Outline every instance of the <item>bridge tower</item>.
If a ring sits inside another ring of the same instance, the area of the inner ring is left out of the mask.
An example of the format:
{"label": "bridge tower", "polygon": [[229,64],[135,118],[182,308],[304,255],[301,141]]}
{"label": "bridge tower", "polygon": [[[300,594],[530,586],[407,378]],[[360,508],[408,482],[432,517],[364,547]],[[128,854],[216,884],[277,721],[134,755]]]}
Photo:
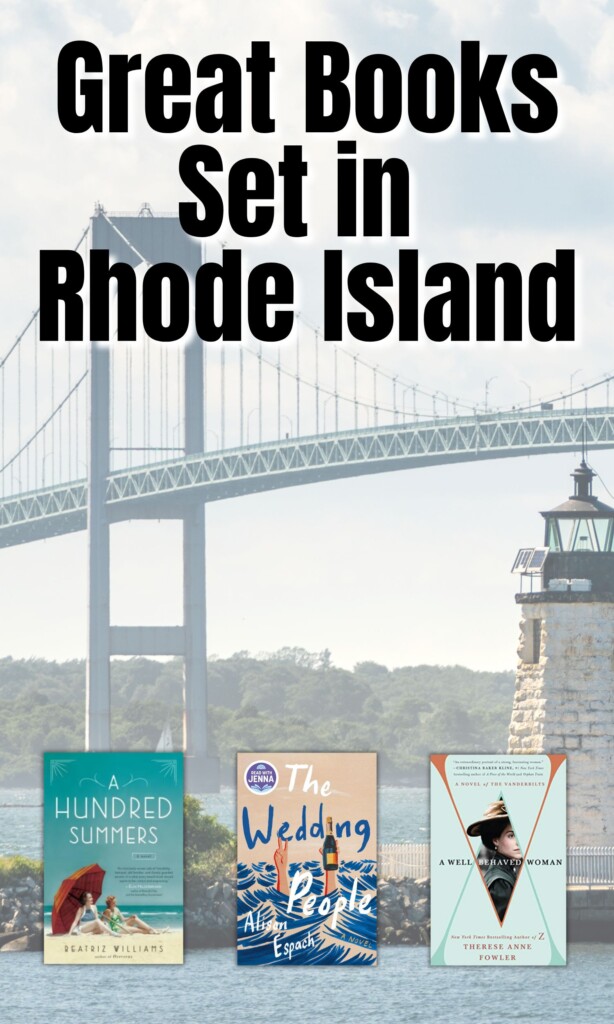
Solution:
{"label": "bridge tower", "polygon": [[[179,655],[184,657],[184,724],[183,745],[186,756],[186,781],[190,792],[214,791],[219,785],[217,759],[208,757],[205,562],[205,508],[201,501],[176,498],[135,510],[134,519],[181,519],[183,526],[183,622],[181,626],[155,627],[112,627],[110,620],[110,517],[106,497],[107,479],[110,468],[110,351],[108,342],[90,344],[89,390],[90,418],[87,525],[88,531],[88,637],[86,687],[86,750],[109,750],[111,737],[110,662],[112,655]],[[142,263],[174,262],[193,275],[200,264],[200,249],[181,229],[177,218],[144,216],[108,216],[99,208],[92,220],[92,249],[109,249],[111,262],[119,261],[135,267]],[[204,448],[203,342],[194,336],[184,347],[185,454],[200,453]]]}
{"label": "bridge tower", "polygon": [[594,474],[584,459],[573,473],[574,495],[553,510],[541,513],[545,520],[544,548],[519,550],[513,570],[531,581],[531,591],[515,595],[521,610],[521,629],[518,666],[508,748],[509,753],[569,753],[569,845],[609,845],[614,842],[614,791],[609,781],[614,767],[614,510],[591,493]]}

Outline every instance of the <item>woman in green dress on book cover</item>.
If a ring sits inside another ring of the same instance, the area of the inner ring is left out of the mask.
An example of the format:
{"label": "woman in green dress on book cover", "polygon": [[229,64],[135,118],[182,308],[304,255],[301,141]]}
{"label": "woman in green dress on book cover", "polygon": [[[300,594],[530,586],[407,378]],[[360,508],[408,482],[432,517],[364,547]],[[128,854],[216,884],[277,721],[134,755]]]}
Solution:
{"label": "woman in green dress on book cover", "polygon": [[114,933],[125,933],[132,934],[138,932],[148,934],[159,934],[158,930],[148,925],[135,914],[124,915],[122,911],[118,908],[115,896],[108,896],[105,901],[106,903],[106,908],[102,916],[107,925],[112,929]]}

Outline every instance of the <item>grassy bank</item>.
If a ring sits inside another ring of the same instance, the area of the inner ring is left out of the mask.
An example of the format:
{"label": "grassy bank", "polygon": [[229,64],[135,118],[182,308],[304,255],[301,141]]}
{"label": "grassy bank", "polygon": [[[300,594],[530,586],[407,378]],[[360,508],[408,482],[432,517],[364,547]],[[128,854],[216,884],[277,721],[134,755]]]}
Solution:
{"label": "grassy bank", "polygon": [[0,887],[10,886],[15,884],[26,877],[30,877],[37,881],[42,880],[43,869],[43,865],[42,861],[34,860],[18,855],[11,855],[13,856],[0,857]]}

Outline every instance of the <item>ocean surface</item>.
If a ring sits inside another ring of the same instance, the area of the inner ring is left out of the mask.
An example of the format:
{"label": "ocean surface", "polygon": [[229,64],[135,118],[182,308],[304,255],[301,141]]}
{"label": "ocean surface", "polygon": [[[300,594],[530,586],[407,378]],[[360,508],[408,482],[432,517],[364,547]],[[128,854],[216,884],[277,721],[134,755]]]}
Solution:
{"label": "ocean surface", "polygon": [[[0,856],[17,853],[27,857],[42,858],[42,791],[31,789],[0,789]],[[406,787],[389,787],[380,787],[378,794],[378,838],[380,843],[429,842],[428,815],[428,790]],[[210,794],[201,798],[206,812],[216,815],[223,824],[236,831],[236,790],[226,787],[218,794]]]}
{"label": "ocean surface", "polygon": [[[507,967],[430,968],[427,948],[380,947],[377,967],[321,967],[237,966],[234,950],[187,951],[184,966],[105,965],[101,973],[101,966],[44,966],[40,953],[0,953],[0,1018],[3,1024],[74,1024],[75,1019],[101,1012],[107,1021],[149,1021],[153,1024],[198,1024],[211,1019],[217,1024],[268,1024],[277,1020],[308,1024],[319,1018],[345,1023],[386,1020],[401,1024],[470,1024],[495,1017],[511,1024],[610,1024],[614,1002],[614,946],[602,944],[571,945],[566,968]],[[41,791],[0,789],[0,852],[40,857],[42,849]],[[379,842],[428,842],[428,793],[423,789],[382,787],[379,796]],[[235,791],[229,789],[205,798],[205,809],[234,829]]]}
{"label": "ocean surface", "polygon": [[512,1024],[611,1024],[614,999],[614,951],[608,946],[580,945],[571,947],[568,966],[559,968],[515,967],[430,968],[426,948],[381,948],[378,967],[236,967],[234,950],[188,951],[184,966],[87,965],[43,966],[41,953],[0,954],[0,1011],[3,1024],[69,1024],[94,1017],[117,1022],[146,1021],[155,1024],[224,1024],[288,1022],[310,1024],[321,1019],[346,1024],[387,1021],[402,1024],[472,1024],[494,1018]]}

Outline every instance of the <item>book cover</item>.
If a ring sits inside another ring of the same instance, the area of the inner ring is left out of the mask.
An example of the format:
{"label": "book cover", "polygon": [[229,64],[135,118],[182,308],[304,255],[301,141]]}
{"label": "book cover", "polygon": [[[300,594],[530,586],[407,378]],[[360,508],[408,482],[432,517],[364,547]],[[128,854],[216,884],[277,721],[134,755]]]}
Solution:
{"label": "book cover", "polygon": [[435,965],[564,965],[566,961],[566,759],[565,755],[431,755],[431,963]]}
{"label": "book cover", "polygon": [[44,963],[183,963],[183,755],[179,753],[66,752],[44,754]]}
{"label": "book cover", "polygon": [[309,964],[376,965],[376,755],[371,753],[239,753],[237,766],[238,860],[237,899],[237,947],[239,964]]}

